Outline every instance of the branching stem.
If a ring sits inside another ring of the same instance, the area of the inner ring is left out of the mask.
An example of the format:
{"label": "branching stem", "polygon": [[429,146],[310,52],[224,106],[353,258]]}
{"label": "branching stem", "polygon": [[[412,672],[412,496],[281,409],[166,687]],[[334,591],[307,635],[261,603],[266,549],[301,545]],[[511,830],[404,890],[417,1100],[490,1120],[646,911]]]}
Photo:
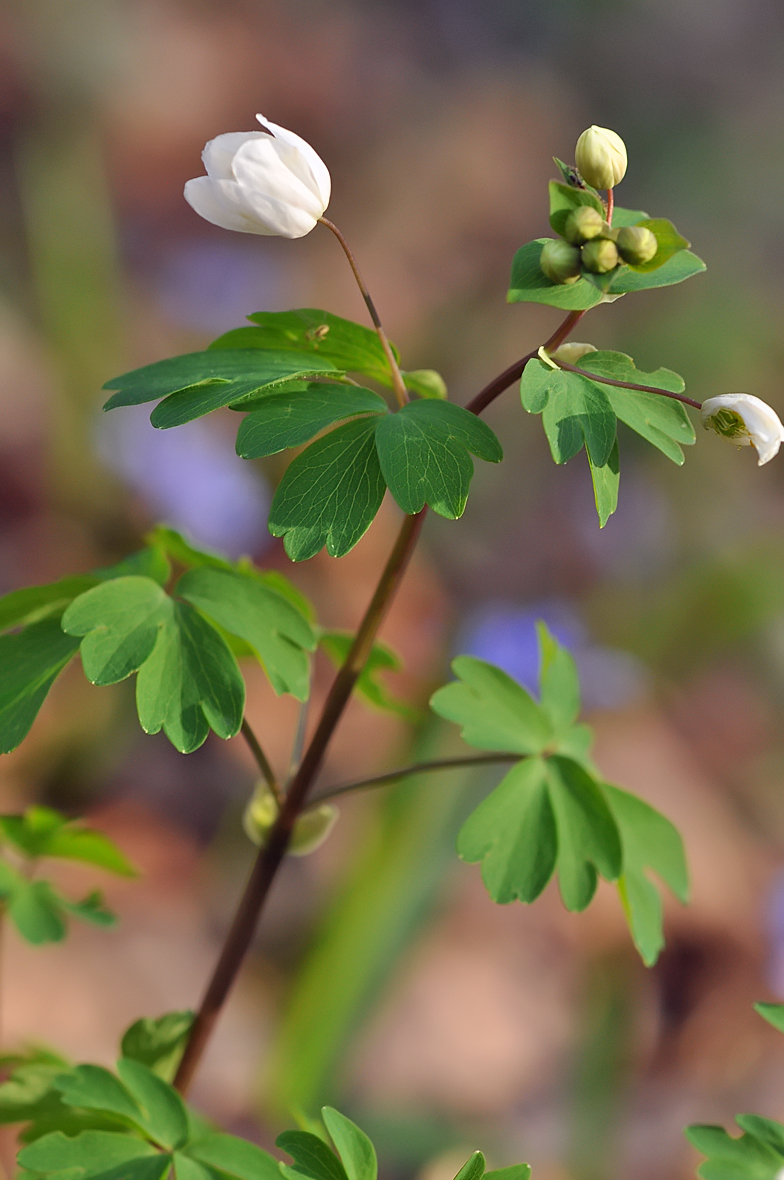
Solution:
{"label": "branching stem", "polygon": [[376,308],[359,268],[355,257],[342,233],[337,226],[325,217],[320,217],[318,221],[334,234],[344,251],[368,310],[389,364],[396,399],[401,407],[410,400],[400,370]]}
{"label": "branching stem", "polygon": [[[190,1032],[173,1085],[182,1093],[187,1092],[225,1001],[235,981],[254,934],[264,903],[286,852],[295,823],[323,761],[329,743],[370,654],[377,633],[396,594],[418,540],[427,510],[405,517],[394,546],[344,662],[333,681],[312,738],[280,804],[280,810],[266,845],[259,852]],[[466,408],[477,415],[521,375],[526,363],[538,354],[536,349],[488,384]],[[383,344],[386,339],[369,295],[342,235],[325,219],[320,219],[334,232],[347,254]],[[559,347],[585,312],[571,312],[543,346],[548,349]],[[258,759],[261,748],[253,733],[243,725],[243,731]],[[386,348],[392,370],[403,383],[387,340]]]}
{"label": "branching stem", "polygon": [[490,754],[449,758],[414,764],[400,769],[364,779],[342,784],[319,793],[312,800],[313,804],[322,803],[355,791],[390,785],[410,776],[452,769],[498,763],[515,762],[525,756],[518,753],[499,752]]}
{"label": "branching stem", "polygon": [[620,381],[603,377],[558,360],[557,366],[564,370],[576,373],[593,381],[611,386],[661,395],[679,401],[699,410],[702,408],[702,403],[675,392],[656,387]]}

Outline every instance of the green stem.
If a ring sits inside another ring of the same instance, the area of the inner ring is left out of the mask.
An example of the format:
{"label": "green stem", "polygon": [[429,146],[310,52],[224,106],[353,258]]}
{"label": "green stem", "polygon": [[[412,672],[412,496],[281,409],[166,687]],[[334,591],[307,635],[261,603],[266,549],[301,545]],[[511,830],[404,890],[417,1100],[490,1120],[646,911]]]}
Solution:
{"label": "green stem", "polygon": [[679,401],[699,410],[702,408],[702,403],[677,393],[656,387],[626,382],[603,377],[561,361],[556,361],[555,364],[560,368],[583,376],[595,382],[611,386],[661,395]]}
{"label": "green stem", "polygon": [[313,805],[325,802],[357,790],[386,786],[397,782],[409,776],[458,768],[517,761],[525,756],[518,753],[499,752],[490,754],[449,758],[414,764],[397,770],[336,786],[318,794],[312,800]]}
{"label": "green stem", "polygon": [[397,362],[374,303],[360,271],[355,257],[343,235],[336,225],[322,216],[318,221],[331,231],[337,239],[345,254],[367,307],[389,365],[395,396],[401,408],[410,400]]}
{"label": "green stem", "polygon": [[259,768],[276,801],[280,804],[282,797],[281,791],[275,775],[258,739],[247,720],[247,718],[243,718],[241,732],[252,752]]}

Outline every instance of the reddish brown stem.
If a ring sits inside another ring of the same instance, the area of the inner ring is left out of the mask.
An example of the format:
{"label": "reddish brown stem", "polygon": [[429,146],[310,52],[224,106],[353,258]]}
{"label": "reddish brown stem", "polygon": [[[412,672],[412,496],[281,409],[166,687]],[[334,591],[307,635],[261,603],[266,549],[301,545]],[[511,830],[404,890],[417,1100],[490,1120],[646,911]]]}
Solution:
{"label": "reddish brown stem", "polygon": [[[327,697],[317,727],[283,800],[279,814],[265,846],[259,852],[193,1025],[174,1082],[181,1094],[187,1092],[211,1034],[252,940],[261,911],[287,849],[295,822],[322,763],[326,749],[370,653],[378,630],[394,598],[420,534],[427,508],[419,513],[405,518],[394,547],[357,632],[346,660],[338,672]],[[466,408],[477,415],[521,375],[526,363],[538,354],[536,349],[509,368],[480,392]],[[585,313],[576,311],[570,313],[544,345],[547,350],[558,347]]]}
{"label": "reddish brown stem", "polygon": [[[528,362],[537,357],[539,349],[535,349],[514,363],[486,386],[467,404],[466,409],[478,416],[492,402],[511,385],[522,376],[523,371]],[[554,350],[565,340],[574,327],[585,314],[585,310],[570,313],[543,346],[546,351]]]}
{"label": "reddish brown stem", "polygon": [[612,226],[612,222],[614,207],[614,192],[613,188],[607,189],[607,195],[606,210],[607,216],[606,218],[608,225]]}
{"label": "reddish brown stem", "polygon": [[558,361],[558,367],[567,371],[573,372],[586,377],[595,382],[621,388],[653,393],[679,401],[699,410],[703,404],[684,395],[656,387],[620,381],[603,377],[564,362]]}
{"label": "reddish brown stem", "polygon": [[260,850],[194,1023],[174,1081],[175,1086],[182,1094],[187,1091],[217,1019],[253,937],[259,915],[286,851],[294,824],[322,762],[328,744],[370,653],[377,632],[400,584],[419,536],[425,515],[427,509],[405,518],[394,547],[344,663],[338,672],[325,702],[317,728],[286,794],[266,845]]}

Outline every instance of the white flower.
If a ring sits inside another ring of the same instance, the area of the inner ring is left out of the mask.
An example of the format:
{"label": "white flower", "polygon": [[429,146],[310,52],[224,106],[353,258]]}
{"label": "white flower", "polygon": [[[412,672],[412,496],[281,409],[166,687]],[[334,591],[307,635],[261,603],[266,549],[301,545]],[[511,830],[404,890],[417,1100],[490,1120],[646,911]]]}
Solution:
{"label": "white flower", "polygon": [[775,411],[766,403],[754,395],[741,393],[721,395],[707,399],[702,405],[701,420],[705,429],[712,429],[730,441],[743,446],[753,445],[757,449],[759,466],[769,462],[778,452],[784,437],[784,426]]}
{"label": "white flower", "polygon": [[627,170],[627,151],[623,140],[612,130],[592,125],[579,136],[575,151],[575,161],[578,169],[586,183],[597,189],[611,189],[622,180]]}
{"label": "white flower", "polygon": [[332,185],[328,169],[313,148],[297,135],[257,115],[257,119],[265,130],[222,134],[207,143],[201,155],[208,175],[189,180],[184,189],[185,199],[201,217],[224,228],[241,232],[299,238],[312,230],[328,205]]}

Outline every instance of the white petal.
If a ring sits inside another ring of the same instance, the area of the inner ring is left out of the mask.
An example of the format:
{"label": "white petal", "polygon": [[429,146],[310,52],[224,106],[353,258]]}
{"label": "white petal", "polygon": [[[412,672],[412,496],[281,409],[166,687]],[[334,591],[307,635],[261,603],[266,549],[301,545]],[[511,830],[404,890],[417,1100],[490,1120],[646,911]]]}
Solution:
{"label": "white petal", "polygon": [[317,193],[303,183],[290,169],[281,157],[281,152],[287,153],[292,150],[270,138],[265,142],[253,141],[243,146],[235,156],[233,164],[234,173],[243,193],[244,201],[265,221],[271,216],[277,218],[281,215],[271,210],[288,210],[284,215],[284,220],[289,229],[280,228],[275,232],[294,237],[302,236],[313,228],[324,207]]}
{"label": "white petal", "polygon": [[276,234],[278,230],[266,226],[261,222],[253,209],[249,208],[243,197],[241,188],[235,181],[213,180],[209,177],[205,176],[189,180],[184,187],[184,197],[194,210],[202,217],[213,224],[229,230],[266,235]]}
{"label": "white petal", "polygon": [[306,166],[317,194],[322,204],[322,213],[328,204],[331,194],[331,178],[328,169],[316,151],[303,139],[291,131],[269,121],[257,113],[257,120],[271,131],[277,140],[296,150],[301,159],[301,165],[289,164],[303,182],[308,183],[302,163]]}
{"label": "white petal", "polygon": [[245,132],[223,133],[208,142],[202,152],[202,159],[208,176],[216,180],[229,180],[234,179],[231,166],[233,157],[239,148],[249,139],[265,137],[265,133],[256,131]]}

